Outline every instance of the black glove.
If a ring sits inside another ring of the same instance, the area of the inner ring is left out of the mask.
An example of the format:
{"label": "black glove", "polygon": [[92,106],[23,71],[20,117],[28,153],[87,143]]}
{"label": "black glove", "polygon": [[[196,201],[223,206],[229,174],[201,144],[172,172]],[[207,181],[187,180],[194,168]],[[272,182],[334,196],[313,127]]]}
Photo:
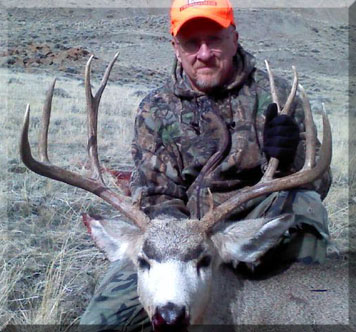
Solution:
{"label": "black glove", "polygon": [[266,155],[268,159],[272,157],[279,159],[279,167],[283,169],[289,166],[294,160],[299,140],[299,128],[295,120],[291,116],[285,115],[278,115],[277,105],[273,103],[268,106],[266,111],[264,131],[263,135],[264,141],[263,151]]}

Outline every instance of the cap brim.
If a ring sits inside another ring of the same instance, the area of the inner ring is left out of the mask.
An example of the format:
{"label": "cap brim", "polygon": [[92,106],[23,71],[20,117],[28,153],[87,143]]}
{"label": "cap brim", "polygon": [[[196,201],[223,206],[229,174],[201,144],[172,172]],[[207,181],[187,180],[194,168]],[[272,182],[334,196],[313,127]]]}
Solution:
{"label": "cap brim", "polygon": [[190,17],[190,18],[182,22],[176,26],[175,25],[175,29],[171,31],[172,35],[175,36],[177,35],[179,31],[187,22],[191,22],[192,20],[201,19],[208,19],[218,24],[224,28],[230,27],[231,21],[227,19],[223,19],[215,16],[216,17],[210,16],[204,16],[198,15],[196,16]]}

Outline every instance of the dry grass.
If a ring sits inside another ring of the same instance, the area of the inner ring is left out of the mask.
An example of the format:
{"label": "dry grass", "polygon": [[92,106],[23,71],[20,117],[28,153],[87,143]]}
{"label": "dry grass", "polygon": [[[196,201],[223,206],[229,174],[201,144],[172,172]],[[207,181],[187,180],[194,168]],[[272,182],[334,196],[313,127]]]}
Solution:
{"label": "dry grass", "polygon": [[325,201],[329,216],[329,227],[331,238],[330,251],[334,251],[341,256],[349,250],[349,212],[348,201],[349,197],[348,176],[349,155],[348,154],[348,120],[347,116],[341,116],[330,115],[330,119],[332,124],[333,140],[333,157],[332,164],[333,184]]}
{"label": "dry grass", "polygon": [[[1,86],[8,86],[8,91],[2,92],[1,98],[8,101],[7,107],[9,111],[3,125],[5,130],[1,132],[1,138],[6,141],[8,154],[1,154],[1,163],[8,173],[2,176],[1,186],[1,211],[3,212],[0,250],[2,267],[0,285],[0,329],[8,323],[17,324],[73,324],[83,311],[106,264],[102,255],[93,246],[81,222],[81,214],[85,212],[114,216],[108,206],[92,195],[71,187],[38,176],[27,170],[19,161],[18,140],[27,101],[31,104],[31,126],[30,139],[36,155],[37,134],[44,97],[52,78],[37,75],[8,73],[1,76]],[[50,133],[49,152],[53,163],[81,172],[86,152],[86,122],[84,89],[80,81],[60,79],[56,85],[59,89],[55,93]],[[141,98],[135,95],[135,91],[111,84],[104,93],[101,105],[99,137],[99,151],[103,157],[105,164],[114,167],[131,165],[130,150],[134,113]]]}
{"label": "dry grass", "polygon": [[[112,217],[115,212],[111,211],[108,206],[95,197],[78,189],[40,177],[27,170],[20,162],[18,148],[18,136],[26,103],[30,102],[32,111],[30,140],[35,147],[41,109],[46,90],[52,78],[37,75],[8,73],[0,76],[0,86],[8,86],[8,91],[0,91],[2,101],[7,96],[7,114],[0,137],[6,143],[8,150],[1,153],[0,165],[7,170],[1,177],[1,211],[0,248],[2,269],[0,273],[0,329],[8,323],[17,324],[74,324],[83,312],[107,263],[91,242],[80,220],[83,212],[105,215]],[[84,90],[79,81],[61,79],[56,84],[60,89],[54,99],[52,121],[50,133],[50,156],[55,163],[81,172],[81,162],[85,159],[85,149],[86,135]],[[99,143],[101,156],[105,164],[114,167],[131,165],[130,152],[134,113],[140,99],[134,91],[109,83],[103,97],[100,113]],[[333,250],[341,253],[347,251],[348,211],[347,201],[348,195],[347,181],[348,149],[348,130],[347,117],[330,114],[334,136],[334,155],[332,167],[335,181],[326,202],[330,217],[330,231],[336,246]]]}

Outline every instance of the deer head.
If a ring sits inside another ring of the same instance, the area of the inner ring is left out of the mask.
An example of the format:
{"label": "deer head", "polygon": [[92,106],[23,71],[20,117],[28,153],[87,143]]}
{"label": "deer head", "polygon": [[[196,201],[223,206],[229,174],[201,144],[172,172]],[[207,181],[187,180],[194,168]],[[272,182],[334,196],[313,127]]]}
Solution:
{"label": "deer head", "polygon": [[[20,144],[21,158],[27,167],[38,174],[84,189],[102,198],[118,210],[133,223],[122,220],[112,221],[83,215],[83,220],[96,244],[106,255],[109,260],[130,259],[137,268],[139,297],[153,324],[155,330],[160,331],[167,329],[185,330],[188,325],[200,323],[206,306],[209,301],[211,284],[219,264],[226,262],[236,264],[241,261],[257,265],[261,256],[278,241],[280,235],[293,226],[285,215],[272,219],[243,220],[228,226],[221,222],[240,206],[249,200],[272,192],[294,188],[313,181],[322,175],[330,165],[331,157],[331,135],[330,124],[324,112],[323,117],[323,140],[317,164],[315,160],[316,138],[309,102],[302,87],[300,86],[305,116],[306,157],[304,167],[298,172],[288,176],[274,179],[274,174],[278,160],[271,159],[265,176],[255,186],[242,189],[238,194],[217,207],[211,206],[210,210],[202,218],[179,220],[163,215],[158,218],[150,220],[140,208],[126,197],[108,188],[102,178],[97,149],[97,121],[99,102],[113,65],[118,55],[117,53],[107,69],[97,93],[93,97],[90,85],[90,68],[93,56],[88,61],[85,73],[85,87],[87,100],[88,122],[88,154],[92,173],[86,177],[50,164],[47,153],[47,138],[54,84],[50,88],[44,107],[39,153],[40,161],[33,159],[28,137],[30,107],[27,106]],[[198,186],[203,176],[207,176],[218,165],[219,155],[215,153],[203,168],[202,173],[193,185]],[[291,93],[282,112],[288,113],[298,86],[297,74],[294,67],[294,80]],[[267,65],[273,99],[279,106],[272,73]]]}
{"label": "deer head", "polygon": [[220,264],[226,262],[231,262],[235,265],[240,261],[249,262],[254,265],[262,255],[278,241],[280,234],[292,226],[289,218],[284,215],[276,219],[262,219],[247,220],[225,227],[215,232],[209,232],[200,221],[196,219],[178,220],[163,216],[158,219],[153,219],[144,231],[121,220],[112,221],[94,218],[84,215],[84,221],[96,244],[106,255],[112,261],[129,258],[137,268],[138,278],[138,292],[140,300],[157,330],[164,326],[175,326],[184,327],[188,325],[201,323],[204,311],[210,299],[210,290],[214,276]]}

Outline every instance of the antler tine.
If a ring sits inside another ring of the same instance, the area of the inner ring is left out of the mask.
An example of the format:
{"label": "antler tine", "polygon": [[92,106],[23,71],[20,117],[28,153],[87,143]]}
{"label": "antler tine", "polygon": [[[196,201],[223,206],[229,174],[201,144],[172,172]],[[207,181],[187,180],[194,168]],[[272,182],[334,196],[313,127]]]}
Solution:
{"label": "antler tine", "polygon": [[25,113],[23,127],[21,135],[20,144],[20,155],[22,160],[27,167],[34,172],[43,176],[51,178],[89,191],[95,192],[98,188],[98,184],[94,180],[87,179],[76,173],[65,170],[49,163],[40,162],[33,158],[28,138],[29,123],[30,113],[30,106],[28,103]]}
{"label": "antler tine", "polygon": [[56,79],[54,79],[47,93],[43,109],[42,116],[42,124],[39,141],[39,154],[41,162],[45,162],[49,163],[48,152],[48,131],[50,120],[53,94],[56,81]]}
{"label": "antler tine", "polygon": [[94,55],[91,55],[86,65],[85,72],[85,89],[87,105],[87,115],[88,137],[88,143],[87,147],[88,153],[88,158],[90,163],[92,175],[91,175],[94,179],[98,179],[103,185],[104,182],[100,168],[97,145],[97,136],[98,114],[98,110],[101,97],[103,92],[105,88],[113,66],[120,52],[117,52],[107,67],[104,75],[98,90],[94,97],[92,93],[90,76],[91,70],[91,65]]}
{"label": "antler tine", "polygon": [[302,99],[305,117],[305,130],[306,142],[310,143],[306,145],[305,160],[304,167],[302,168],[308,169],[313,167],[315,163],[316,149],[316,130],[314,125],[311,111],[311,107],[305,91],[301,84],[299,84],[299,88],[301,92]]}
{"label": "antler tine", "polygon": [[99,95],[99,98],[94,97],[92,93],[90,76],[91,70],[91,63],[95,55],[91,55],[86,65],[85,70],[85,88],[87,108],[87,122],[88,138],[87,147],[88,159],[90,163],[91,175],[92,179],[98,179],[103,185],[104,183],[100,169],[97,146],[97,131],[98,113],[98,109],[101,95]]}
{"label": "antler tine", "polygon": [[294,72],[294,77],[292,86],[291,91],[288,97],[285,105],[282,111],[281,110],[281,114],[284,114],[289,115],[290,113],[291,106],[294,100],[296,93],[298,85],[298,75],[295,66],[292,66],[293,74]]}
{"label": "antler tine", "polygon": [[[66,170],[57,166],[53,165],[48,162],[41,162],[33,158],[28,138],[30,110],[30,105],[27,105],[20,142],[20,152],[21,158],[24,163],[29,169],[38,174],[52,179],[66,183],[73,186],[81,188],[94,194],[106,201],[118,210],[140,228],[145,229],[150,221],[148,217],[145,213],[128,201],[128,199],[122,195],[114,192],[107,187],[98,179],[94,179],[86,177],[74,172]],[[46,108],[49,114],[50,107]],[[95,103],[98,99],[94,99]]]}
{"label": "antler tine", "polygon": [[270,84],[271,93],[273,102],[277,104],[278,113],[280,113],[281,110],[275,85],[274,78],[273,74],[270,68],[269,64],[267,60],[265,60],[265,63],[269,78]]}
{"label": "antler tine", "polygon": [[254,198],[267,194],[278,191],[291,189],[312,182],[321,176],[330,166],[332,153],[332,141],[330,124],[325,111],[322,112],[323,120],[323,138],[318,161],[315,166],[315,157],[316,133],[313,122],[310,106],[306,95],[302,89],[303,108],[304,106],[306,133],[306,156],[304,165],[300,171],[282,178],[270,179],[263,181],[262,180],[254,186],[245,188],[239,191],[236,195],[206,214],[201,220],[206,232],[210,232],[217,223],[225,218],[233,211],[237,212],[244,209],[243,204]]}
{"label": "antler tine", "polygon": [[99,88],[97,92],[95,97],[97,98],[101,98],[102,93],[105,88],[109,77],[113,66],[117,59],[119,55],[119,52],[117,52],[107,67],[102,80]]}
{"label": "antler tine", "polygon": [[[294,74],[294,78],[291,90],[284,107],[281,111],[278,103],[278,99],[274,81],[273,75],[267,60],[265,60],[267,70],[269,77],[272,97],[273,101],[277,104],[278,112],[280,114],[284,114],[289,115],[290,113],[292,103],[293,103],[298,85],[298,77],[296,67],[292,66]],[[272,179],[278,167],[279,161],[278,159],[272,157],[270,159],[265,172],[261,180],[262,182],[266,182]]]}
{"label": "antler tine", "polygon": [[86,94],[90,96],[89,101],[93,101],[94,100],[100,103],[100,99],[105,88],[111,72],[113,66],[119,55],[119,52],[117,52],[109,64],[106,69],[103,77],[98,90],[94,98],[91,90],[90,79],[91,63],[95,55],[91,55],[86,65],[85,72],[85,82],[86,80],[85,86]]}
{"label": "antler tine", "polygon": [[[26,166],[28,165],[32,165],[33,158],[32,156],[31,149],[28,138],[29,121],[30,111],[30,104],[27,104],[25,113],[24,118],[23,128],[21,133],[20,144],[19,151],[20,149],[20,155],[22,160]],[[28,166],[31,170],[33,169]]]}

